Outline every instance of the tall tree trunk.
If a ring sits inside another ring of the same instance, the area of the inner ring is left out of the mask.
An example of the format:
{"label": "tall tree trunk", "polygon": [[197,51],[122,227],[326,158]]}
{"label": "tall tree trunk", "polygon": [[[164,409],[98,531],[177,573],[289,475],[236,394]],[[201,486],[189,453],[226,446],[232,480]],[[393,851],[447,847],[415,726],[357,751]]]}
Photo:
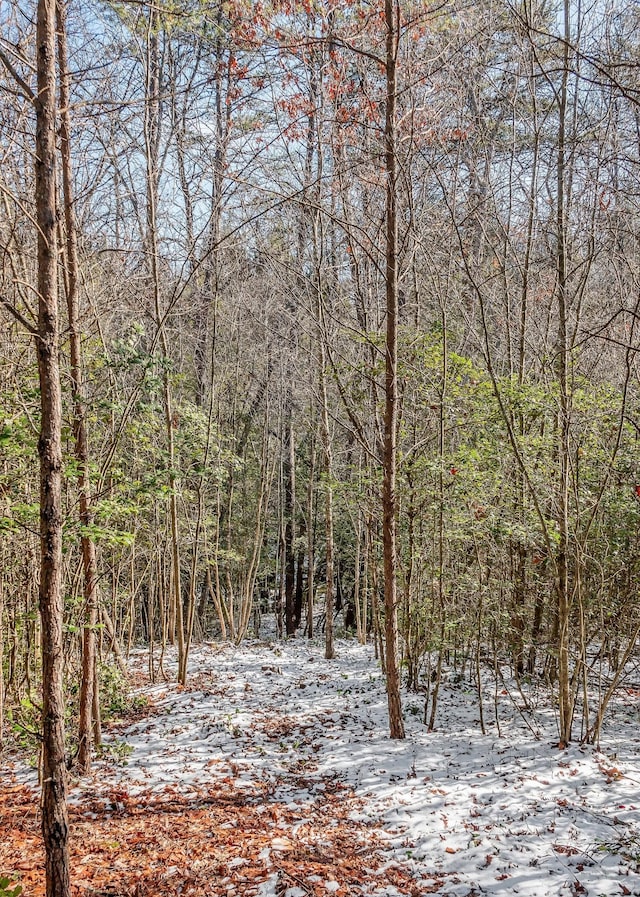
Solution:
{"label": "tall tree trunk", "polygon": [[396,71],[399,30],[393,0],[385,0],[386,50],[386,95],[385,138],[386,202],[385,212],[386,236],[386,329],[385,354],[385,403],[383,459],[383,539],[386,677],[390,734],[392,738],[401,739],[405,737],[400,694],[400,675],[397,650],[398,626],[396,567],[396,492],[398,393],[397,364],[398,342],[398,260],[396,142]]}
{"label": "tall tree trunk", "polygon": [[559,100],[559,116],[557,162],[557,259],[558,281],[557,291],[558,321],[557,350],[557,370],[560,400],[558,431],[558,476],[557,517],[559,538],[557,553],[556,587],[557,591],[559,708],[560,746],[570,743],[573,712],[570,683],[569,660],[569,464],[570,397],[569,392],[569,343],[567,327],[568,305],[567,227],[566,214],[565,177],[566,126],[568,95],[570,20],[569,0],[564,0],[564,29],[563,62]]}
{"label": "tall tree trunk", "polygon": [[89,465],[89,445],[84,398],[83,370],[79,324],[79,268],[73,192],[70,138],[70,77],[68,65],[65,0],[59,0],[56,4],[60,93],[60,132],[66,248],[66,293],[69,326],[71,377],[73,396],[73,426],[75,438],[75,453],[79,468],[79,516],[81,527],[81,546],[84,580],[84,609],[85,621],[83,629],[82,658],[82,675],[80,695],[77,766],[82,775],[90,771],[93,724],[93,695],[95,675],[96,631],[98,608],[98,583],[96,546],[89,534],[93,519],[91,504]]}
{"label": "tall tree trunk", "polygon": [[56,97],[55,42],[55,0],[39,0],[37,8],[37,95],[34,100],[36,115],[36,155],[35,174],[38,280],[38,323],[37,346],[41,407],[41,423],[38,447],[40,462],[40,529],[41,551],[39,600],[42,634],[42,829],[45,847],[46,897],[68,897],[70,892],[69,873],[64,716],[63,671],[63,591],[61,485],[62,475],[62,447],[61,442],[62,402],[59,363],[56,214]]}
{"label": "tall tree trunk", "polygon": [[300,516],[298,530],[298,549],[296,559],[295,594],[294,595],[294,617],[296,628],[299,628],[302,618],[302,614],[304,594],[304,565],[305,555],[304,538],[306,535],[306,520],[304,516]]}
{"label": "tall tree trunk", "polygon": [[[215,407],[215,359],[217,328],[217,318],[215,308],[211,346],[211,356],[207,424],[205,448],[202,460],[202,469],[197,488],[198,504],[195,531],[193,541],[185,639],[185,649],[179,660],[178,681],[182,684],[186,684],[188,658],[193,632],[195,613],[200,544],[201,534],[206,531],[205,508],[206,472],[209,466],[209,460],[212,448]],[[226,635],[226,627],[217,593],[213,601],[218,610],[223,639]],[[210,567],[207,563],[203,592],[206,596],[211,588]]]}
{"label": "tall tree trunk", "polygon": [[4,707],[5,699],[4,676],[4,593],[5,580],[4,571],[6,568],[6,561],[7,555],[4,544],[0,553],[0,568],[3,572],[0,576],[0,753],[4,745],[4,722],[5,714]]}
{"label": "tall tree trunk", "polygon": [[159,334],[159,343],[164,364],[162,373],[163,399],[167,444],[167,454],[172,571],[171,584],[171,607],[177,634],[180,677],[186,675],[187,655],[181,582],[181,563],[179,533],[177,487],[178,483],[174,433],[176,425],[173,409],[171,382],[169,374],[169,348],[165,322],[166,316],[161,307],[158,238],[159,157],[161,115],[160,80],[160,64],[158,38],[161,25],[159,7],[151,6],[147,34],[145,126],[146,184],[146,237],[149,269],[153,294],[153,311]]}
{"label": "tall tree trunk", "polygon": [[295,635],[296,627],[294,599],[295,575],[295,552],[294,548],[295,532],[295,444],[292,417],[292,398],[289,391],[286,400],[286,409],[284,425],[284,462],[283,466],[284,478],[285,549],[285,567],[284,571],[285,581],[285,627],[287,636]]}
{"label": "tall tree trunk", "polygon": [[[311,438],[309,473],[307,492],[307,550],[308,562],[307,585],[307,635],[309,639],[313,639],[314,631],[313,615],[314,611],[314,596],[315,586],[314,582],[315,550],[315,528],[314,524],[315,508],[314,502],[316,453],[315,434]],[[313,413],[311,412],[310,417],[313,421]]]}
{"label": "tall tree trunk", "polygon": [[215,91],[215,150],[213,163],[209,231],[205,252],[203,289],[199,297],[195,315],[196,326],[194,358],[196,373],[196,403],[203,406],[206,396],[207,379],[206,374],[208,346],[211,329],[211,313],[216,314],[219,286],[219,245],[223,205],[223,192],[227,147],[233,105],[227,101],[231,75],[228,60],[225,66],[225,29],[223,19],[223,5],[219,4],[216,18],[216,31],[217,35],[213,57],[213,64]]}
{"label": "tall tree trunk", "polygon": [[321,323],[321,331],[319,339],[319,383],[321,407],[322,438],[324,458],[325,492],[326,587],[325,608],[325,659],[331,659],[335,658],[335,649],[333,620],[335,603],[334,596],[334,523],[333,519],[332,458],[331,436],[329,425],[328,402],[326,382],[325,331],[323,324],[323,309],[322,298],[319,293],[319,307],[318,318]]}

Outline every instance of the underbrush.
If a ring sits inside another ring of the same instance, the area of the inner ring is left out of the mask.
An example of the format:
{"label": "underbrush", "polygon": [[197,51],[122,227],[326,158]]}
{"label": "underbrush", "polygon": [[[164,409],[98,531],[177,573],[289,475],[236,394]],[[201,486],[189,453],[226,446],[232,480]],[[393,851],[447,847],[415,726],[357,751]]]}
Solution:
{"label": "underbrush", "polygon": [[6,876],[0,875],[0,897],[18,897],[22,892],[22,886],[16,883],[15,880]]}
{"label": "underbrush", "polygon": [[[41,741],[41,720],[42,712],[40,683],[36,683],[25,693],[18,696],[9,692],[5,712],[6,723],[11,735],[11,747],[21,753],[32,767],[37,765]],[[100,722],[108,728],[145,711],[149,704],[147,696],[133,694],[126,677],[117,666],[109,663],[98,662]],[[66,704],[65,711],[65,723],[67,754],[71,759],[76,753],[76,734],[79,722],[80,685],[78,674],[68,677],[65,689]],[[128,754],[126,747],[116,743],[103,747],[103,754],[121,763]],[[6,896],[0,887],[0,897]]]}

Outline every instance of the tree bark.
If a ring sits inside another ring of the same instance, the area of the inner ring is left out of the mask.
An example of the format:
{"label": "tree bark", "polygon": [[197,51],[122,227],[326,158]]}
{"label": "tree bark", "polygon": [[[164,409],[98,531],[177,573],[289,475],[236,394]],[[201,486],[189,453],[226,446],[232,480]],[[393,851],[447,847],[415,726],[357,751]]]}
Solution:
{"label": "tree bark", "polygon": [[296,630],[295,608],[294,604],[295,598],[294,592],[295,584],[295,552],[294,548],[295,532],[295,442],[293,430],[291,393],[287,393],[286,406],[284,442],[284,504],[285,526],[285,568],[283,572],[285,577],[285,627],[287,636],[294,635]]}
{"label": "tree bark", "polygon": [[41,423],[38,447],[40,462],[40,535],[41,549],[39,603],[41,622],[43,695],[42,703],[42,827],[45,849],[46,897],[68,897],[70,891],[69,874],[64,715],[63,665],[62,511],[61,506],[62,450],[61,440],[62,404],[59,362],[56,214],[56,102],[55,37],[55,0],[39,0],[37,8],[37,95],[34,100],[36,116],[36,154],[35,177],[38,279],[38,323],[37,346],[41,407]]}
{"label": "tree bark", "polygon": [[386,202],[385,213],[386,235],[386,272],[385,405],[383,459],[383,538],[386,676],[390,733],[391,738],[401,739],[405,737],[400,694],[400,677],[397,648],[398,632],[397,612],[396,551],[396,514],[397,508],[396,485],[398,401],[397,359],[398,345],[398,241],[396,179],[396,75],[398,28],[393,0],[385,0],[386,50],[386,93],[385,140]]}
{"label": "tree bark", "polygon": [[557,372],[559,384],[560,403],[558,429],[558,535],[556,587],[557,593],[558,632],[559,726],[560,746],[566,746],[571,739],[573,709],[570,684],[569,661],[569,493],[570,460],[569,455],[570,413],[569,376],[570,350],[567,329],[568,303],[567,234],[565,184],[565,152],[568,91],[570,19],[569,0],[564,0],[564,41],[562,78],[559,99],[559,118],[557,160],[557,256],[558,278],[557,296],[558,301]]}

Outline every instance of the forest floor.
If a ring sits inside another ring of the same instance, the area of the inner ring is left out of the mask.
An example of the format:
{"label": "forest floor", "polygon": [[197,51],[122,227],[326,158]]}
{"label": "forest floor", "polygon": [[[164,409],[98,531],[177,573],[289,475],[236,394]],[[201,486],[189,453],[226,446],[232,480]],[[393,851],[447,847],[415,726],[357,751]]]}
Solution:
{"label": "forest floor", "polygon": [[[350,641],[338,641],[336,661],[324,661],[322,645],[295,639],[285,643],[248,642],[239,648],[211,643],[193,649],[187,687],[146,681],[147,655],[141,651],[131,658],[137,710],[106,731],[107,757],[95,764],[91,779],[72,782],[70,811],[73,894],[79,897],[165,897],[349,897],[443,895],[640,895],[640,692],[629,686],[621,690],[603,733],[601,750],[576,744],[559,751],[555,719],[547,690],[537,685],[528,696],[531,707],[524,711],[520,694],[504,681],[484,694],[485,736],[480,732],[477,693],[472,683],[448,673],[441,688],[436,731],[429,734],[423,722],[424,696],[405,695],[406,741],[388,740],[384,683],[371,649]],[[4,763],[0,799],[0,875],[10,873],[22,883],[24,897],[42,897],[44,889],[34,773],[18,759]],[[175,677],[175,662],[167,658],[165,672]]]}

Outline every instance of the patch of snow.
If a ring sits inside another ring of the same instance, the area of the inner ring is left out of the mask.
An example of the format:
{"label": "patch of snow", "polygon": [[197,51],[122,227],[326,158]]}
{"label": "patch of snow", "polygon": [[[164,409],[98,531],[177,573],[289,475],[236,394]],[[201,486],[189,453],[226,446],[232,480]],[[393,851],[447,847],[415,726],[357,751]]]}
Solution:
{"label": "patch of snow", "polygon": [[[96,763],[93,781],[76,783],[72,801],[124,786],[130,794],[172,786],[183,796],[232,777],[266,815],[269,797],[284,804],[297,817],[283,837],[282,826],[259,856],[267,866],[295,848],[311,808],[335,795],[355,793],[348,818],[379,833],[390,864],[409,870],[418,889],[448,897],[473,895],[551,897],[562,895],[640,895],[640,716],[637,695],[617,698],[602,736],[606,753],[577,744],[558,751],[556,722],[548,696],[537,685],[530,693],[531,710],[516,712],[511,694],[487,681],[484,697],[486,735],[481,735],[476,687],[452,677],[441,684],[436,732],[428,732],[423,722],[423,696],[405,695],[406,741],[388,739],[385,685],[371,648],[352,641],[338,641],[336,661],[325,661],[323,644],[293,639],[278,645],[255,641],[241,645],[205,644],[191,650],[189,684],[184,690],[169,682],[140,689],[154,704],[154,714],[105,741],[123,741],[133,749],[125,764]],[[378,889],[354,892],[366,897],[401,894],[383,872]],[[279,876],[275,872],[259,885],[258,897],[277,897]],[[141,672],[147,668],[147,653],[138,651],[132,661]],[[169,676],[176,673],[176,658],[169,652],[164,665]],[[304,889],[293,885],[286,890],[287,897],[304,897]],[[325,881],[328,894],[340,890],[341,882]],[[33,781],[35,773],[19,770],[21,780]]]}

